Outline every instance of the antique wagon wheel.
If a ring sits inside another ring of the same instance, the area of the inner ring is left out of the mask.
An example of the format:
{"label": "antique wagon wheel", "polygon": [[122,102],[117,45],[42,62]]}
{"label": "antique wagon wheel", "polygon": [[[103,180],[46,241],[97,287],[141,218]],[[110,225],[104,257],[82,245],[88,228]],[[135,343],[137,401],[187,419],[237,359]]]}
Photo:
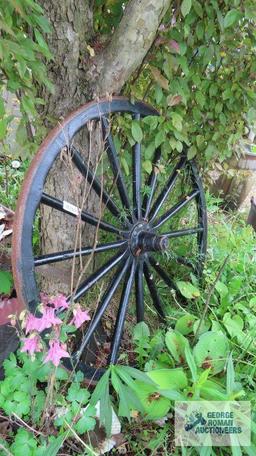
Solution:
{"label": "antique wagon wheel", "polygon": [[[147,116],[158,116],[158,112],[153,108],[141,102],[132,103],[124,97],[115,97],[110,100],[89,103],[74,112],[49,134],[34,158],[24,182],[16,213],[12,261],[16,290],[20,303],[34,313],[39,301],[39,287],[36,270],[38,266],[58,263],[94,254],[97,264],[93,272],[82,279],[71,295],[74,302],[86,299],[87,294],[104,278],[108,281],[93,317],[84,334],[80,335],[80,345],[76,348],[73,359],[86,376],[99,378],[103,370],[82,362],[83,355],[112,301],[118,297],[119,303],[112,333],[108,364],[117,362],[129,301],[135,300],[137,321],[144,320],[144,294],[150,300],[161,319],[166,315],[161,293],[170,295],[170,289],[178,291],[172,273],[182,266],[195,273],[201,274],[206,250],[207,224],[205,199],[201,181],[195,164],[187,159],[185,151],[180,155],[169,154],[163,165],[160,147],[156,148],[152,160],[153,168],[146,173],[142,171],[144,149],[140,142],[128,141],[122,125],[135,120],[140,125],[139,134]],[[61,213],[76,225],[78,219],[97,228],[99,234],[97,244],[64,251],[45,254],[35,254],[33,243],[33,232],[40,205],[46,205]],[[46,193],[44,186],[48,176],[56,161],[61,159],[63,152],[68,154],[72,165],[99,199],[99,206],[104,209],[104,217],[98,217],[78,207],[65,197]],[[104,164],[97,171],[83,159],[82,154],[76,145],[76,138],[83,130],[87,130],[100,131],[103,147],[99,162]],[[118,134],[122,136],[122,141],[117,141]]]}

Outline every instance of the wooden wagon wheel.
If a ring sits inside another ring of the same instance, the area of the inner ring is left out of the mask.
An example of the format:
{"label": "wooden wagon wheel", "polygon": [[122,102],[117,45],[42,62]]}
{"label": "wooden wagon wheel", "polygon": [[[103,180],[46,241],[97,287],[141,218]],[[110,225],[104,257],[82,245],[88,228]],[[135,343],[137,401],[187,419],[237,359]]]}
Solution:
{"label": "wooden wagon wheel", "polygon": [[[14,231],[13,256],[12,261],[16,290],[20,303],[34,313],[39,301],[39,289],[36,272],[38,266],[45,264],[53,264],[94,253],[98,263],[94,272],[84,278],[71,296],[74,302],[86,299],[87,293],[105,277],[108,282],[96,311],[74,354],[74,360],[87,377],[99,378],[103,370],[87,365],[81,361],[82,356],[114,297],[121,293],[111,340],[111,346],[108,362],[116,364],[129,302],[134,298],[137,322],[144,320],[144,296],[147,292],[147,304],[150,299],[160,319],[165,317],[165,311],[160,291],[177,290],[174,278],[168,265],[171,261],[174,269],[179,265],[191,267],[194,272],[201,273],[206,250],[207,226],[205,199],[201,181],[195,163],[187,160],[185,150],[181,156],[173,158],[171,153],[164,171],[161,159],[161,149],[157,148],[152,159],[153,165],[151,172],[142,172],[142,144],[136,143],[130,147],[127,139],[123,140],[124,147],[118,147],[112,131],[112,125],[116,134],[121,132],[114,120],[119,117],[134,119],[142,124],[145,116],[158,116],[158,111],[142,102],[130,103],[128,99],[121,97],[114,97],[111,101],[103,100],[87,104],[74,112],[49,134],[36,155],[25,179],[17,207]],[[78,251],[68,250],[40,255],[35,255],[32,239],[36,214],[42,204],[61,212],[75,222],[80,215],[82,222],[99,227],[99,241],[96,245],[82,246]],[[55,195],[47,194],[44,189],[48,174],[63,151],[68,149],[72,164],[101,200],[105,215],[100,219],[86,211],[78,208]],[[100,177],[84,160],[74,141],[75,135],[88,125],[92,120],[100,125],[104,146],[104,172]],[[130,164],[125,174],[122,167],[124,149],[130,150]],[[174,246],[178,243],[181,249],[176,252]],[[176,217],[176,224],[170,224]],[[105,258],[109,251],[112,256]],[[106,232],[110,237],[106,241]],[[129,168],[132,174],[129,178]],[[189,247],[190,240],[193,247]],[[178,185],[179,191],[175,190]]]}

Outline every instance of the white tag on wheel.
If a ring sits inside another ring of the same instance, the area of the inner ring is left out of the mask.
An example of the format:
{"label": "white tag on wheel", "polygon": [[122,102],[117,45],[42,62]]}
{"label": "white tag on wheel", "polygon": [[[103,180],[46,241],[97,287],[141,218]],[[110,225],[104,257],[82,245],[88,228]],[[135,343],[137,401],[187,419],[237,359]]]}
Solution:
{"label": "white tag on wheel", "polygon": [[79,216],[79,208],[76,206],[66,201],[63,201],[63,209],[68,212],[77,216],[78,214]]}

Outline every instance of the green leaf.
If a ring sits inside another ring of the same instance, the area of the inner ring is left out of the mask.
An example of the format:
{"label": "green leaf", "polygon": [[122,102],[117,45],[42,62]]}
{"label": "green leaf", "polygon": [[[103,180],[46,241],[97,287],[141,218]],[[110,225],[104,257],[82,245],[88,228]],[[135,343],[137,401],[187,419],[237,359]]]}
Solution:
{"label": "green leaf", "polygon": [[182,129],[182,123],[183,119],[182,118],[178,113],[174,112],[172,114],[171,112],[172,123],[175,128],[179,131],[183,130]]}
{"label": "green leaf", "polygon": [[143,138],[143,133],[141,128],[138,122],[133,120],[131,129],[132,135],[133,137],[136,142],[141,143],[141,142]]}
{"label": "green leaf", "polygon": [[166,345],[168,349],[176,362],[183,363],[185,360],[185,348],[188,343],[187,339],[181,334],[178,332],[173,330],[169,330],[166,334],[165,339]]}
{"label": "green leaf", "polygon": [[144,160],[142,163],[142,166],[145,171],[149,174],[151,173],[153,165],[152,167],[152,161],[148,160]]}
{"label": "green leaf", "polygon": [[129,166],[126,159],[124,159],[126,158],[122,156],[121,159],[121,163],[124,169],[124,171],[127,177],[128,176],[129,176],[130,173]]}
{"label": "green leaf", "polygon": [[135,386],[135,392],[138,396],[138,397],[141,402],[145,412],[145,418],[151,420],[159,419],[165,416],[168,412],[170,408],[171,404],[170,400],[165,397],[161,397],[161,394],[157,392],[155,387],[149,385],[145,385],[143,382],[136,381]]}
{"label": "green leaf", "polygon": [[197,152],[197,148],[195,146],[191,146],[188,150],[187,155],[188,160],[190,160],[194,158],[196,156]]}
{"label": "green leaf", "polygon": [[186,335],[187,335],[193,332],[193,326],[196,319],[196,317],[190,314],[185,314],[177,320],[175,327],[175,330],[180,332],[181,334]]}
{"label": "green leaf", "polygon": [[43,456],[56,456],[63,445],[65,441],[66,437],[66,435],[59,435],[58,437],[54,438],[54,439],[47,447],[45,451],[45,455]]}
{"label": "green leaf", "polygon": [[[116,368],[120,376],[125,374],[125,376],[123,378],[124,381],[128,380],[128,376],[131,380],[133,378],[150,385],[155,385],[154,381],[153,381],[148,377],[146,373],[142,372],[139,370],[130,366],[117,366]],[[130,385],[128,384],[130,383],[126,382],[128,386]]]}
{"label": "green leaf", "polygon": [[165,140],[166,136],[164,130],[161,130],[156,134],[155,139],[155,146],[156,148],[160,146]]}
{"label": "green leaf", "polygon": [[232,356],[232,353],[230,353],[227,363],[227,377],[226,384],[227,394],[230,395],[235,391],[235,374]]}
{"label": "green leaf", "polygon": [[230,27],[235,24],[235,23],[239,21],[239,20],[242,16],[241,12],[235,9],[232,9],[225,15],[224,20],[224,28],[226,28]]}
{"label": "green leaf", "polygon": [[147,374],[156,384],[159,390],[183,389],[187,387],[187,378],[185,373],[182,368],[177,368],[175,369],[158,369],[147,372]]}
{"label": "green leaf", "polygon": [[190,299],[194,299],[199,297],[200,295],[200,291],[193,285],[189,282],[181,281],[179,281],[176,283],[181,293],[185,298]]}
{"label": "green leaf", "polygon": [[186,345],[185,348],[185,355],[186,361],[190,369],[192,377],[194,384],[197,380],[197,369],[195,361],[190,348],[189,345]]}
{"label": "green leaf", "polygon": [[7,271],[4,271],[0,270],[0,293],[5,294],[9,294],[13,285],[13,281],[11,273]]}
{"label": "green leaf", "polygon": [[192,1],[190,0],[183,0],[181,6],[181,12],[183,16],[184,17],[188,15],[190,11],[192,5]]}
{"label": "green leaf", "polygon": [[210,331],[201,335],[198,341],[193,350],[194,357],[196,362],[197,366],[206,369],[211,368],[211,374],[217,374],[223,370],[226,362],[226,358],[229,350],[229,344],[227,339],[225,335],[221,332],[216,332]]}
{"label": "green leaf", "polygon": [[93,430],[96,424],[96,420],[94,417],[96,413],[95,408],[95,407],[89,405],[85,410],[81,412],[82,416],[75,425],[74,427],[78,434],[83,434],[86,432]]}
{"label": "green leaf", "polygon": [[67,399],[67,400],[71,402],[76,401],[80,404],[85,404],[88,402],[90,395],[87,389],[83,388],[81,388],[79,384],[75,383],[72,383],[68,390]]}
{"label": "green leaf", "polygon": [[145,339],[149,338],[150,334],[150,332],[147,324],[143,321],[141,322],[139,322],[135,327],[133,331],[133,338],[136,340]]}
{"label": "green leaf", "polygon": [[193,7],[195,11],[200,18],[203,18],[203,9],[200,3],[198,2],[200,1],[194,0],[193,1]]}
{"label": "green leaf", "polygon": [[90,402],[93,405],[95,405],[102,397],[103,396],[106,389],[106,386],[109,384],[110,370],[109,368],[103,375],[100,379],[95,388],[92,394]]}
{"label": "green leaf", "polygon": [[223,323],[228,332],[232,338],[235,337],[244,337],[242,332],[244,324],[243,320],[240,315],[237,314],[233,316],[228,312],[224,314],[223,319]]}
{"label": "green leaf", "polygon": [[3,117],[5,113],[4,101],[2,97],[0,97],[0,117]]}

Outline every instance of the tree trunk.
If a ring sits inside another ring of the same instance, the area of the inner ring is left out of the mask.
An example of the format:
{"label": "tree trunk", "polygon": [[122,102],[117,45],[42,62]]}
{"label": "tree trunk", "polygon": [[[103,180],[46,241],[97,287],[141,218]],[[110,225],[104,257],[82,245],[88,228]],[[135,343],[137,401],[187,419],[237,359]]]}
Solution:
{"label": "tree trunk", "polygon": [[[104,96],[108,93],[119,93],[125,83],[136,68],[140,66],[145,56],[152,45],[162,18],[170,5],[171,0],[131,0],[125,10],[123,17],[108,46],[93,59],[88,55],[87,46],[93,36],[93,21],[92,2],[88,0],[39,0],[52,26],[53,31],[48,43],[55,60],[48,64],[49,76],[55,86],[55,92],[52,96],[45,92],[39,94],[46,102],[42,115],[46,126],[50,128],[71,111],[94,96]],[[76,233],[76,226],[71,224],[69,218],[43,205],[41,212],[42,218],[41,226],[42,238],[42,248],[45,253],[74,248]],[[56,195],[62,199],[68,198],[68,202],[73,202],[70,198],[70,182],[66,163],[60,160],[56,165],[47,182],[47,190],[49,194]],[[70,276],[71,264],[67,264],[65,269],[57,265],[44,271],[44,288],[52,294],[62,291],[67,294],[70,290]],[[91,193],[84,208],[94,215],[99,209],[99,200]],[[82,189],[79,185],[79,177],[75,170],[72,178],[75,183],[73,198],[76,204],[81,199]],[[94,228],[85,225],[86,235],[86,245],[91,244],[95,233]],[[84,135],[80,140],[85,160],[88,156],[88,149]]]}

